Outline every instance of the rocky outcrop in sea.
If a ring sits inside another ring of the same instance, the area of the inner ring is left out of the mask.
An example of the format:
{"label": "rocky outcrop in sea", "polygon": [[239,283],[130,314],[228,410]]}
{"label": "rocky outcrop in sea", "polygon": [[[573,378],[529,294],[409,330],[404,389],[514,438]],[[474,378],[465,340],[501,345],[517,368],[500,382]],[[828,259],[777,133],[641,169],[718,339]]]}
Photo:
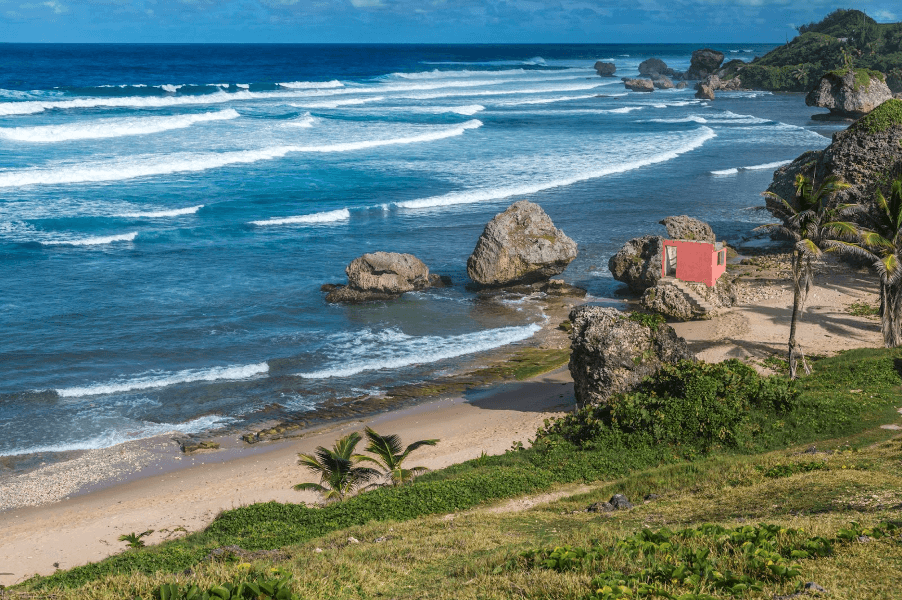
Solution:
{"label": "rocky outcrop in sea", "polygon": [[886,83],[885,76],[881,73],[864,69],[850,70],[843,71],[833,71],[824,75],[817,86],[805,98],[806,105],[826,108],[830,109],[829,117],[855,119],[873,110],[887,100],[892,99],[893,95]]}
{"label": "rocky outcrop in sea", "polygon": [[577,403],[581,406],[603,403],[612,395],[633,389],[644,379],[655,372],[664,364],[696,358],[689,350],[685,340],[677,335],[672,328],[665,324],[660,324],[653,328],[629,318],[627,314],[612,308],[583,305],[572,310],[569,318],[573,328],[571,334],[571,355],[569,367],[573,380]]}
{"label": "rocky outcrop in sea", "polygon": [[326,300],[333,303],[342,302],[361,302],[394,299],[406,292],[422,290],[434,285],[440,287],[451,282],[445,278],[432,274],[424,263],[413,255],[379,251],[363,255],[353,260],[346,269],[348,285],[324,285],[321,290],[328,292]]}
{"label": "rocky outcrop in sea", "polygon": [[653,81],[649,79],[640,79],[624,78],[623,81],[626,89],[637,92],[653,92],[655,88]]}
{"label": "rocky outcrop in sea", "polygon": [[594,66],[594,68],[598,75],[604,77],[612,77],[616,71],[616,67],[614,63],[599,61],[597,61]]}
{"label": "rocky outcrop in sea", "polygon": [[653,78],[655,75],[659,75],[671,77],[678,77],[682,74],[669,67],[665,62],[657,58],[652,57],[640,63],[638,69],[640,75],[648,76]]}
{"label": "rocky outcrop in sea", "polygon": [[539,205],[524,200],[514,203],[505,211],[497,215],[487,224],[467,262],[467,274],[480,287],[498,287],[541,282],[561,273],[577,255],[577,244],[554,225],[552,221]]}
{"label": "rocky outcrop in sea", "polygon": [[684,75],[684,79],[691,80],[703,80],[708,76],[715,73],[720,67],[724,59],[724,54],[718,51],[708,48],[696,50],[692,54],[690,67]]}

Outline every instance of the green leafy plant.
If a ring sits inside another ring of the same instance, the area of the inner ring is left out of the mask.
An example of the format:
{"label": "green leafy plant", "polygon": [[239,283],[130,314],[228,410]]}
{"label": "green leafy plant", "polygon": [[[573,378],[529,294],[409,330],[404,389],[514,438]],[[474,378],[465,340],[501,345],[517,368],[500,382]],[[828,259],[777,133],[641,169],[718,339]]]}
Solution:
{"label": "green leafy plant", "polygon": [[885,197],[878,189],[876,196],[876,216],[872,216],[872,228],[862,234],[863,244],[874,251],[869,255],[880,278],[880,310],[881,326],[885,347],[896,347],[902,345],[902,179],[897,179],[891,184],[889,198]]}
{"label": "green leafy plant", "polygon": [[656,313],[652,314],[653,313],[631,312],[628,319],[647,327],[653,331],[657,331],[658,328],[666,323],[665,318],[661,315]]}
{"label": "green leafy plant", "polygon": [[132,549],[142,548],[145,547],[145,543],[142,538],[148,536],[154,532],[154,530],[147,530],[139,534],[132,532],[132,533],[120,535],[118,540],[126,542],[128,547]]}
{"label": "green leafy plant", "polygon": [[298,464],[303,466],[320,476],[320,483],[301,483],[292,487],[296,490],[310,490],[322,493],[326,500],[343,500],[381,474],[377,469],[357,466],[359,462],[373,459],[353,452],[362,438],[358,432],[352,433],[336,441],[332,449],[319,446],[313,455],[299,454]]}
{"label": "green leafy plant", "polygon": [[402,452],[402,443],[400,437],[394,434],[381,435],[371,428],[366,426],[365,433],[369,442],[365,450],[376,455],[377,458],[364,457],[360,459],[375,463],[384,469],[393,486],[398,486],[411,481],[417,476],[427,471],[425,467],[420,466],[407,469],[403,467],[403,463],[414,450],[424,446],[434,446],[440,441],[436,439],[421,440],[408,445]]}

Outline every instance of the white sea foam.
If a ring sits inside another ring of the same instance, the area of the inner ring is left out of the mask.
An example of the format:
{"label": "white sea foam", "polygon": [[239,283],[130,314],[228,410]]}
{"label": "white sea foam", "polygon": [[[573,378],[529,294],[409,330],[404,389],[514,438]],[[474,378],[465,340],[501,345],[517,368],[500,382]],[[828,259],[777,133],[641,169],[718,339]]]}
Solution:
{"label": "white sea foam", "polygon": [[133,218],[164,218],[173,217],[191,214],[194,214],[205,205],[199,205],[178,209],[164,209],[153,211],[126,213],[117,214],[116,217]]}
{"label": "white sea foam", "polygon": [[266,362],[257,364],[222,367],[214,367],[206,369],[191,369],[175,372],[153,371],[140,374],[130,378],[123,378],[87,386],[58,389],[56,391],[60,397],[78,397],[113,394],[118,393],[164,387],[177,384],[204,381],[231,380],[242,380],[268,373],[269,367]]}
{"label": "white sea foam", "polygon": [[182,172],[197,172],[237,164],[245,164],[284,157],[290,153],[325,153],[354,151],[394,145],[400,145],[436,141],[461,135],[467,130],[482,127],[482,121],[473,119],[452,127],[409,136],[377,140],[368,140],[311,146],[287,145],[251,150],[215,153],[189,153],[165,155],[141,155],[115,161],[72,164],[57,167],[0,171],[0,188],[32,185],[65,184],[125,180],[139,177],[152,176]]}
{"label": "white sea foam", "polygon": [[317,119],[308,112],[300,117],[296,119],[289,121],[285,123],[287,126],[305,128],[309,128],[313,126]]}
{"label": "white sea foam", "polygon": [[299,108],[326,109],[333,109],[348,106],[360,105],[369,103],[378,102],[384,100],[384,96],[374,96],[376,97],[358,98],[331,101],[325,102],[312,102],[300,104],[298,103],[292,103],[291,106]]}
{"label": "white sea foam", "polygon": [[691,116],[680,118],[676,118],[668,119],[664,118],[658,119],[651,119],[642,122],[667,123],[685,123],[692,122],[704,124],[709,122],[704,118],[700,116],[692,115]]}
{"label": "white sea foam", "polygon": [[236,84],[236,87],[247,90],[250,86],[249,84],[245,84],[239,83],[240,84]]}
{"label": "white sea foam", "polygon": [[330,353],[332,361],[319,370],[297,375],[309,379],[321,379],[337,377],[346,377],[366,371],[401,368],[417,364],[426,364],[446,359],[489,350],[527,339],[542,328],[536,323],[524,326],[498,328],[454,336],[409,336],[395,329],[389,329],[376,332],[369,330],[335,337],[332,342],[334,350]]}
{"label": "white sea foam", "polygon": [[60,125],[0,128],[0,139],[5,139],[37,143],[50,143],[86,139],[98,139],[151,134],[177,129],[186,128],[196,123],[236,119],[241,116],[233,109],[226,109],[221,111],[160,117],[133,117],[117,119],[103,119]]}
{"label": "white sea foam", "polygon": [[587,95],[567,96],[561,96],[549,98],[532,98],[524,100],[507,101],[499,102],[498,106],[510,106],[529,105],[555,103],[593,98],[597,96],[596,94],[585,94]]}
{"label": "white sea foam", "polygon": [[179,85],[175,85],[166,84],[159,86],[163,91],[170,93],[175,93],[183,86]]}
{"label": "white sea foam", "polygon": [[628,106],[626,107],[622,107],[615,109],[608,109],[600,111],[601,112],[616,114],[625,114],[637,110],[641,110],[645,107],[639,106]]}
{"label": "white sea foam", "polygon": [[700,147],[707,141],[716,137],[715,131],[707,127],[701,127],[698,135],[676,149],[621,163],[617,163],[571,176],[566,178],[515,186],[471,190],[460,192],[454,192],[444,195],[399,202],[393,204],[396,208],[409,209],[419,209],[489,201],[537,193],[544,190],[571,185],[578,182],[633,170],[657,163],[666,162]]}
{"label": "white sea foam", "polygon": [[105,449],[120,444],[176,432],[184,434],[200,433],[223,428],[234,422],[235,418],[212,415],[208,415],[182,423],[157,423],[144,421],[136,422],[132,425],[123,429],[108,431],[96,436],[53,444],[22,447],[4,451],[0,451],[0,456],[13,456],[26,454]]}
{"label": "white sea foam", "polygon": [[301,81],[278,83],[279,86],[289,89],[332,89],[344,87],[343,83],[336,80],[324,82],[307,82]]}
{"label": "white sea foam", "polygon": [[346,220],[350,218],[350,213],[348,209],[337,209],[339,210],[328,211],[312,214],[270,219],[269,220],[251,221],[252,225],[263,226],[293,224],[315,224],[336,222]]}
{"label": "white sea foam", "polygon": [[461,90],[430,93],[406,94],[399,97],[420,100],[424,100],[449,97],[516,95],[527,95],[542,94],[573,91],[583,91],[597,88],[607,84],[596,82],[585,84],[575,84],[540,86],[527,88],[509,89],[471,90],[461,91]]}
{"label": "white sea foam", "polygon": [[717,176],[725,176],[736,175],[740,171],[763,170],[774,170],[780,167],[791,163],[793,160],[783,160],[785,161],[780,161],[756,165],[740,167],[722,170],[711,171],[711,174]]}
{"label": "white sea foam", "polygon": [[103,236],[75,239],[51,240],[43,240],[39,242],[43,245],[49,245],[56,246],[60,245],[83,246],[105,245],[117,242],[133,241],[138,236],[137,232],[110,236]]}

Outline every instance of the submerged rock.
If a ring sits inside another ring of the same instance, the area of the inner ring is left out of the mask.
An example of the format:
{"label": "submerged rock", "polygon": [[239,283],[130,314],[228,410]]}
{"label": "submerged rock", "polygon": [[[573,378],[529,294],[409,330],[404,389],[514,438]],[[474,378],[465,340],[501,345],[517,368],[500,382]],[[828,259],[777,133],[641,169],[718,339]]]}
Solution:
{"label": "submerged rock", "polygon": [[830,115],[847,118],[858,118],[871,111],[887,100],[891,99],[893,95],[886,83],[883,74],[865,69],[844,71],[833,71],[825,74],[816,88],[809,92],[805,100],[807,105],[831,109]]}
{"label": "submerged rock", "polygon": [[638,238],[634,238],[626,242],[619,252],[609,259],[608,266],[613,277],[617,280],[627,284],[633,292],[640,294],[649,288],[654,286],[662,276],[664,240],[663,236],[647,235]]}
{"label": "submerged rock", "polygon": [[552,221],[539,205],[526,201],[519,201],[494,217],[486,226],[467,262],[467,273],[474,282],[481,286],[496,287],[520,284],[529,284],[546,280],[561,273],[577,255],[577,244],[554,225]]}
{"label": "submerged rock", "polygon": [[321,289],[328,292],[327,302],[361,302],[396,298],[406,292],[425,289],[433,285],[443,285],[441,276],[430,275],[428,267],[421,261],[411,254],[390,253],[382,251],[363,255],[353,260],[346,269],[348,285],[324,285]]}
{"label": "submerged rock", "polygon": [[694,358],[683,338],[678,337],[672,328],[663,323],[654,329],[630,319],[627,314],[612,308],[583,305],[571,311],[569,318],[573,328],[571,334],[571,356],[569,367],[573,379],[577,403],[582,406],[605,402],[611,395],[633,389],[644,379],[658,370],[661,365]]}
{"label": "submerged rock", "polygon": [[594,64],[594,68],[599,76],[606,77],[612,77],[616,71],[616,67],[614,63],[598,61]]}

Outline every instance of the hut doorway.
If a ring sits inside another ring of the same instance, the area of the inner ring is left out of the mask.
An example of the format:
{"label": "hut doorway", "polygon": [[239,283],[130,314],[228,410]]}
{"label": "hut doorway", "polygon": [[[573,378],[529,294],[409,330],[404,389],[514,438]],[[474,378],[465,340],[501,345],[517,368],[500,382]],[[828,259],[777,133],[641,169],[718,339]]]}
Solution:
{"label": "hut doorway", "polygon": [[677,247],[669,245],[665,247],[665,276],[674,277],[676,276],[677,262]]}

